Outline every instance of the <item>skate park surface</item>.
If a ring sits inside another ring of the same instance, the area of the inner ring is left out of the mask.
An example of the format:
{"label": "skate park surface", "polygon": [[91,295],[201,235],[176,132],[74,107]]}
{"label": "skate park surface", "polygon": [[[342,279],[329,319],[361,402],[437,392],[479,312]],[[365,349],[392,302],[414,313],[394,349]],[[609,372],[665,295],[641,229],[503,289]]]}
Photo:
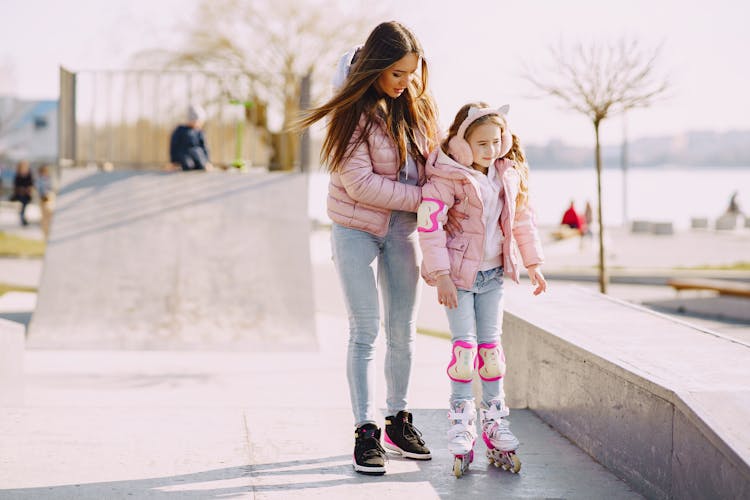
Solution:
{"label": "skate park surface", "polygon": [[[194,186],[204,210],[185,200],[163,205],[161,189],[145,197],[153,209],[140,213],[118,213],[107,223],[76,224],[74,208],[58,213],[51,241],[60,241],[60,252],[50,245],[27,341],[21,400],[0,409],[0,498],[377,498],[406,495],[416,498],[641,498],[701,498],[709,477],[735,485],[731,492],[747,493],[747,441],[738,422],[748,413],[747,343],[729,336],[707,332],[576,287],[559,286],[539,303],[530,301],[527,287],[509,287],[504,343],[511,363],[508,390],[512,411],[512,428],[520,441],[521,474],[513,475],[487,464],[480,440],[476,460],[465,477],[455,480],[445,442],[448,381],[444,374],[448,342],[439,336],[418,335],[410,400],[417,424],[434,453],[431,462],[408,461],[390,454],[385,477],[356,475],[351,468],[352,426],[345,372],[346,316],[323,231],[308,238],[296,204],[306,196],[298,176],[278,190],[275,176],[250,179],[219,177],[220,173],[151,178],[147,182],[167,182],[179,191],[199,178],[206,186]],[[137,317],[139,294],[130,281],[136,262],[114,272],[110,261],[98,264],[99,273],[83,277],[117,287],[129,307],[79,288],[64,298],[58,288],[72,286],[62,270],[84,272],[77,256],[90,263],[106,252],[141,261],[158,250],[177,259],[146,270],[143,294],[162,298]],[[444,315],[426,289],[417,325],[425,332],[445,332]],[[107,185],[130,199],[146,179],[133,173]],[[700,468],[692,489],[663,491],[681,472],[680,460],[686,461],[685,472]],[[217,258],[216,251],[237,274],[252,273],[253,280],[215,267],[210,272],[182,267]],[[701,451],[719,468],[718,472],[686,454],[694,452],[690,431],[705,438]],[[163,234],[176,224],[193,224],[191,236],[175,242]],[[95,189],[86,193],[89,210],[119,194]],[[80,302],[56,334],[53,319],[61,313],[58,299],[73,307]],[[225,256],[227,240],[236,242],[235,250],[266,272]],[[201,229],[225,242],[206,248],[194,242]],[[236,210],[224,210],[217,194],[236,191]],[[196,292],[177,305],[163,297],[190,289]],[[82,177],[70,196],[101,183]],[[101,315],[77,332],[75,326],[88,311]],[[219,330],[202,332],[223,314],[229,317]],[[615,332],[608,337],[591,335],[604,322]],[[384,344],[380,335],[377,362],[382,375]],[[684,340],[674,358],[656,359]],[[376,402],[384,401],[384,382],[380,374]],[[282,215],[264,222],[269,206]],[[271,241],[247,247],[261,233]],[[248,324],[237,311],[245,307],[253,321]],[[272,322],[290,330],[265,331]],[[169,267],[169,278],[152,274]],[[298,274],[309,258],[307,277]],[[124,249],[130,235],[137,248]],[[566,438],[539,417],[564,430]],[[709,354],[718,344],[721,359]],[[77,237],[86,243],[71,251]],[[673,387],[674,378],[682,378],[683,386]],[[185,316],[201,327],[190,328]],[[246,218],[238,226],[235,213]]]}

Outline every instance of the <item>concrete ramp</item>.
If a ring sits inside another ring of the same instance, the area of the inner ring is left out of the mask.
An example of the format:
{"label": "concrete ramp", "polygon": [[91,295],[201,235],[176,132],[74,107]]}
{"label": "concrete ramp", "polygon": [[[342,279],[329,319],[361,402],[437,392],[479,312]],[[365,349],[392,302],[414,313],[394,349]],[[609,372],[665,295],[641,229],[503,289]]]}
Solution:
{"label": "concrete ramp", "polygon": [[65,172],[47,249],[36,308],[29,327],[28,346],[34,348],[105,349],[171,349],[308,350],[316,348],[307,208],[307,177],[301,174],[216,172],[208,173],[84,172],[74,170]]}

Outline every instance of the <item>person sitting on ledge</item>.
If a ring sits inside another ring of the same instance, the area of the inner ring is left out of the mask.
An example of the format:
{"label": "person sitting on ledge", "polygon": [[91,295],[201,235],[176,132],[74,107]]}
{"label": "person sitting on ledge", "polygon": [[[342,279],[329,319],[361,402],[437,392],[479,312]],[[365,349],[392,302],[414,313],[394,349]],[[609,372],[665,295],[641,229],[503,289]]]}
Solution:
{"label": "person sitting on ledge", "polygon": [[213,167],[209,160],[209,153],[202,128],[206,118],[206,112],[202,107],[190,104],[187,115],[187,122],[176,127],[172,134],[170,141],[170,152],[171,170],[180,168],[184,171],[205,170],[212,170]]}

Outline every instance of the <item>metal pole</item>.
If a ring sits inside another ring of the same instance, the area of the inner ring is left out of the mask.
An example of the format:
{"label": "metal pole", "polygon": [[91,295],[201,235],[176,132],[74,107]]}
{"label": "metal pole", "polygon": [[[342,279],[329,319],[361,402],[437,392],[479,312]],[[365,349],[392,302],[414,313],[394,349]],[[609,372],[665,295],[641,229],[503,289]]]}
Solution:
{"label": "metal pole", "polygon": [[107,132],[107,154],[105,162],[111,162],[113,157],[113,143],[112,120],[112,94],[112,73],[107,72],[106,99],[106,114],[105,129]]}
{"label": "metal pole", "polygon": [[627,180],[628,160],[628,146],[627,121],[626,112],[623,112],[623,121],[621,161],[622,175],[622,223],[624,227],[627,227],[628,221],[628,184]]}
{"label": "metal pole", "polygon": [[[129,94],[129,85],[132,75],[130,72],[119,72],[122,87],[121,92],[122,96],[121,101],[120,117],[119,134],[120,138],[119,147],[119,154],[118,163],[133,162],[129,150],[130,143],[129,124],[128,107],[130,95]],[[126,167],[133,168],[132,163]]]}
{"label": "metal pole", "polygon": [[89,129],[90,142],[89,155],[86,162],[87,166],[96,160],[97,139],[96,110],[98,89],[97,88],[98,72],[91,72],[92,80],[92,90],[91,109]]}
{"label": "metal pole", "polygon": [[[303,172],[308,172],[310,167],[310,147],[311,149],[310,133],[308,127],[301,133],[300,142],[300,170]],[[309,73],[302,77],[300,84],[300,102],[299,104],[300,110],[307,110],[310,106],[311,97],[310,99],[311,75]]]}
{"label": "metal pole", "polygon": [[77,75],[61,66],[59,68],[59,90],[57,120],[58,127],[57,132],[58,149],[57,170],[55,173],[59,179],[61,165],[69,166],[74,164],[77,159],[76,114],[76,81]]}
{"label": "metal pole", "polygon": [[145,133],[144,135],[145,121],[141,122],[141,118],[143,97],[143,75],[140,71],[136,73],[136,100],[137,98],[136,113],[134,123],[134,131],[133,131],[136,141],[135,151],[134,151],[137,163],[142,166],[146,163],[144,155]]}

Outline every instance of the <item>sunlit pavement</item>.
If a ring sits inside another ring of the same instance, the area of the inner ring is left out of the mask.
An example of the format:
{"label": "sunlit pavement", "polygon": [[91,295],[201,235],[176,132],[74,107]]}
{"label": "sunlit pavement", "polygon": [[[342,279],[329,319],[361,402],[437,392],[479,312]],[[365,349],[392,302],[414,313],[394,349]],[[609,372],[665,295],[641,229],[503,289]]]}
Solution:
{"label": "sunlit pavement", "polygon": [[[355,474],[351,468],[351,417],[345,380],[344,355],[347,327],[338,284],[329,258],[326,231],[316,231],[311,238],[319,349],[317,353],[124,351],[69,351],[27,350],[25,405],[0,411],[0,498],[287,498],[291,495],[307,498],[380,498],[384,495],[408,495],[415,498],[487,498],[501,491],[504,498],[639,498],[629,488],[528,411],[518,409],[512,414],[513,428],[521,441],[522,473],[516,476],[487,465],[480,442],[472,471],[459,481],[453,478],[444,438],[448,383],[444,376],[446,340],[419,334],[411,396],[416,421],[435,456],[430,462],[414,462],[391,456],[386,477],[372,478]],[[424,287],[418,324],[421,330],[446,333],[445,316],[435,301],[432,288]],[[669,288],[638,285],[610,285],[610,293],[625,300],[658,299],[674,293]],[[19,308],[33,308],[33,294],[14,296]],[[384,382],[379,376],[377,401],[382,405]],[[377,359],[382,369],[382,334]],[[549,270],[554,270],[553,258],[548,251]]]}

